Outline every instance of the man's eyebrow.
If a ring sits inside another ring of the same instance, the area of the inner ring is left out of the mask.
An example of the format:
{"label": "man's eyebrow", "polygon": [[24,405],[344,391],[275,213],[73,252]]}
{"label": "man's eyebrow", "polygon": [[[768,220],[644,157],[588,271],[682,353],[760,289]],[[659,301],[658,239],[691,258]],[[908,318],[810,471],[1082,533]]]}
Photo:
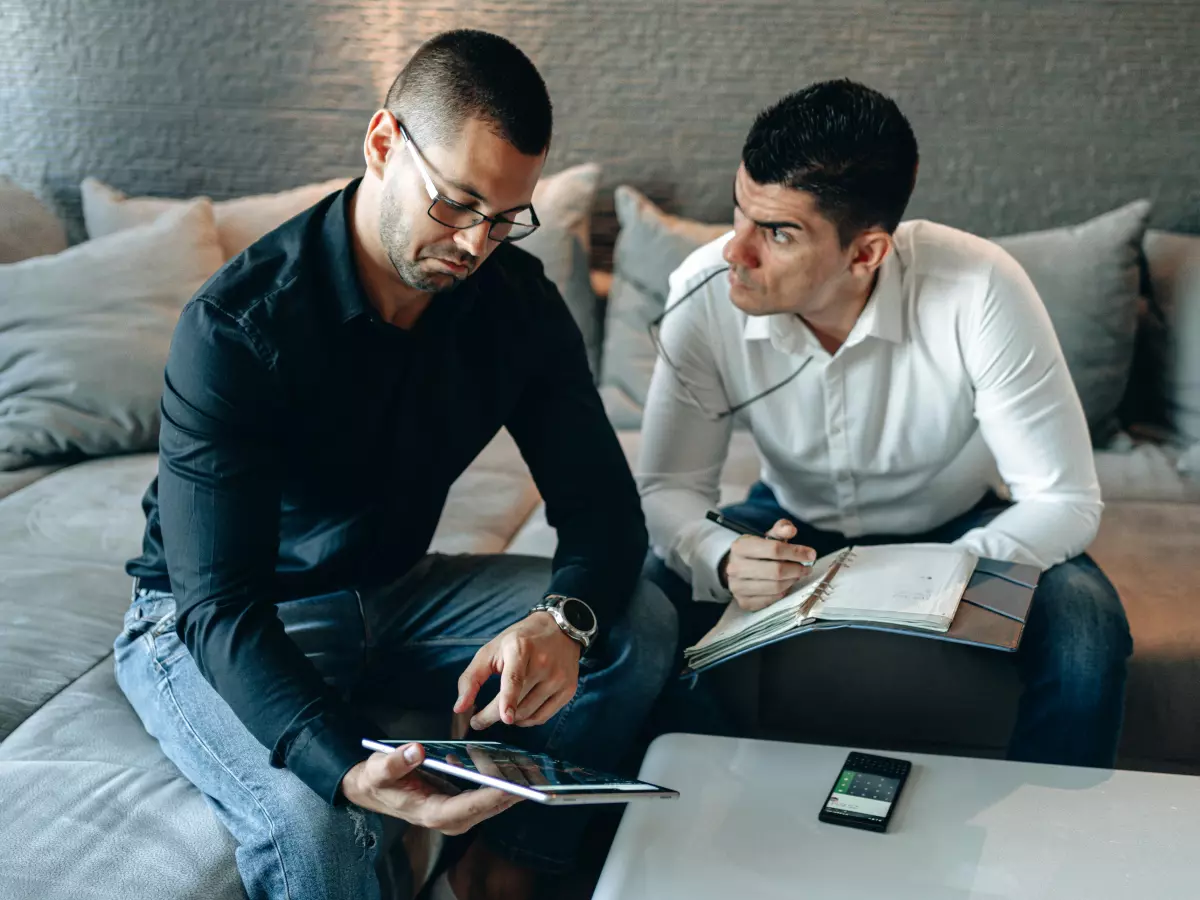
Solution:
{"label": "man's eyebrow", "polygon": [[483,203],[488,203],[487,199],[480,191],[469,184],[463,183],[451,178],[443,176],[448,184],[455,189],[471,196]]}
{"label": "man's eyebrow", "polygon": [[[787,221],[762,221],[750,219],[756,226],[766,229],[773,229],[792,228],[798,230],[804,230],[804,226],[798,223]],[[745,212],[738,201],[737,195],[736,184],[732,188],[734,208],[740,210],[745,216]]]}

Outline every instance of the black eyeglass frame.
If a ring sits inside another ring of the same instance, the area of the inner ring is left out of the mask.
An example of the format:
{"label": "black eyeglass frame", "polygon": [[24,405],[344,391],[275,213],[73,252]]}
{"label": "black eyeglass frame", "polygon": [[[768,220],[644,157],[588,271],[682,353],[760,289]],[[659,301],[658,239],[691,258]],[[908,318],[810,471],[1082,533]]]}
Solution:
{"label": "black eyeglass frame", "polygon": [[[676,381],[685,392],[694,405],[711,421],[720,421],[735,415],[754,403],[777,391],[798,377],[811,360],[811,356],[807,357],[792,374],[777,384],[744,401],[731,405],[724,411],[714,412],[700,399],[680,370],[671,360],[661,339],[661,325],[666,316],[679,307],[697,293],[717,276],[729,271],[729,266],[721,266],[707,275],[674,303],[667,307],[648,324],[649,335],[657,355],[670,369]],[[647,291],[652,296],[661,297],[657,292]]]}
{"label": "black eyeglass frame", "polygon": [[[538,229],[541,223],[532,205],[527,207],[533,224],[514,221],[506,218],[502,215],[490,216],[448,197],[440,192],[433,181],[431,174],[412,138],[403,124],[397,122],[399,132],[422,178],[427,193],[431,201],[426,214],[434,221],[446,227],[462,230],[473,228],[485,221],[489,223],[488,238],[498,243],[514,243],[528,237]],[[439,201],[473,219],[472,223],[463,225],[443,221],[435,216],[433,212]],[[498,238],[494,236],[493,231],[499,225],[507,225],[510,229],[514,227],[529,229],[516,236],[507,235]]]}

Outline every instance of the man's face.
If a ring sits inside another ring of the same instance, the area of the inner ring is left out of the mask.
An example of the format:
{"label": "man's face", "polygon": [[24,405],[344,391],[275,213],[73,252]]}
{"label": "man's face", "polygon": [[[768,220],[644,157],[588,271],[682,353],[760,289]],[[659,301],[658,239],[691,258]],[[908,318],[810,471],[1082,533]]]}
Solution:
{"label": "man's face", "polygon": [[842,248],[835,224],[820,212],[812,194],[780,185],[759,185],[749,177],[740,165],[734,181],[734,234],[722,253],[729,266],[730,296],[736,306],[749,315],[792,313],[804,316],[820,312],[837,301],[839,284],[847,278],[853,248]]}
{"label": "man's face", "polygon": [[[400,278],[413,289],[430,292],[448,291],[472,274],[499,244],[488,238],[489,223],[485,221],[469,229],[457,229],[437,222],[427,214],[432,202],[420,171],[398,132],[388,158],[381,197],[380,240]],[[490,130],[488,125],[474,118],[466,120],[457,138],[445,146],[425,146],[413,135],[436,190],[450,199],[485,214],[511,216],[528,209],[546,155],[527,156]]]}

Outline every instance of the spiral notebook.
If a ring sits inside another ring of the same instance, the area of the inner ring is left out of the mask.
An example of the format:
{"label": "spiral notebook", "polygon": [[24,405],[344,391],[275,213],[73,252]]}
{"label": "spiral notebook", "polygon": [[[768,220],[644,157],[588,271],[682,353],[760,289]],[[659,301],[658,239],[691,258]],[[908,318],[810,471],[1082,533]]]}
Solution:
{"label": "spiral notebook", "polygon": [[[855,624],[944,634],[949,631],[979,559],[961,546],[934,544],[899,544],[851,547],[817,560],[811,573],[784,598],[763,610],[748,612],[732,602],[714,628],[695,645],[684,650],[688,668],[692,673],[823,623]],[[998,576],[1025,591],[1025,609],[1033,588],[1009,576]],[[999,616],[1007,616],[1003,611],[991,610]]]}

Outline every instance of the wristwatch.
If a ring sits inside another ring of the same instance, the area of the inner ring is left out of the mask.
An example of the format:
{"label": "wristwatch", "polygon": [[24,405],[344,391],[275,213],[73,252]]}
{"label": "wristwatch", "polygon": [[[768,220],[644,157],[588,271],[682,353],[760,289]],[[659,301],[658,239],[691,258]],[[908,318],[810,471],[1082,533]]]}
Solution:
{"label": "wristwatch", "polygon": [[531,613],[541,611],[547,612],[554,618],[560,629],[570,637],[582,644],[585,653],[590,646],[598,632],[598,624],[594,612],[585,602],[577,598],[556,594],[550,594],[545,597],[541,603],[531,609]]}

